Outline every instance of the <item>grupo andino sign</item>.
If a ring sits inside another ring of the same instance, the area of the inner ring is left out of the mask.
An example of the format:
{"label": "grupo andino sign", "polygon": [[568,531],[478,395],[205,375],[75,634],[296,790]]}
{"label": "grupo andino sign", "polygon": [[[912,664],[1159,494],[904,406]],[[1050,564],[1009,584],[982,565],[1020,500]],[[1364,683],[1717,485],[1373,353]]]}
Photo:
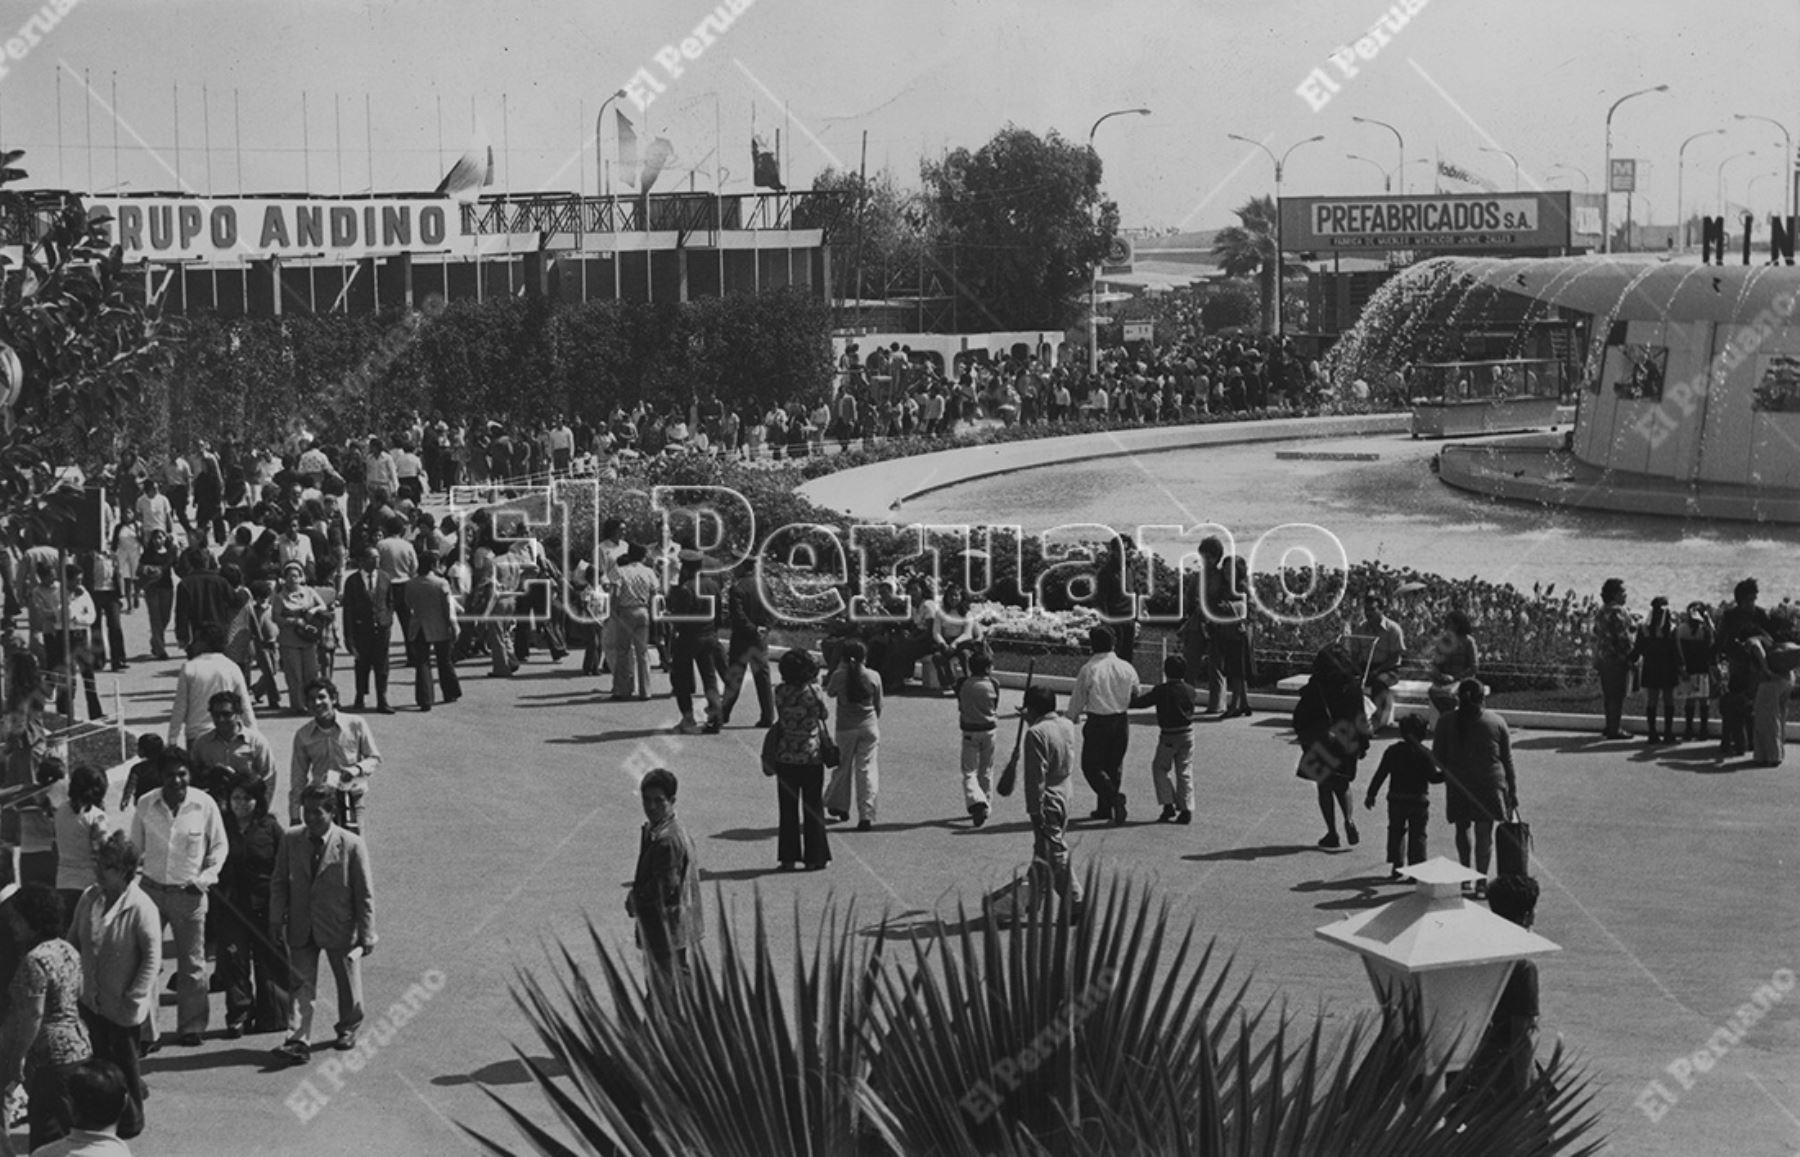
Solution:
{"label": "grupo andino sign", "polygon": [[232,198],[149,196],[89,199],[88,205],[110,212],[112,239],[123,246],[125,258],[225,261],[323,255],[350,259],[409,251],[473,252],[473,238],[462,235],[460,205],[448,198]]}
{"label": "grupo andino sign", "polygon": [[1497,194],[1451,194],[1412,196],[1324,197],[1282,198],[1281,204],[1283,243],[1288,251],[1398,250],[1402,249],[1510,251],[1563,249],[1571,245],[1568,192]]}

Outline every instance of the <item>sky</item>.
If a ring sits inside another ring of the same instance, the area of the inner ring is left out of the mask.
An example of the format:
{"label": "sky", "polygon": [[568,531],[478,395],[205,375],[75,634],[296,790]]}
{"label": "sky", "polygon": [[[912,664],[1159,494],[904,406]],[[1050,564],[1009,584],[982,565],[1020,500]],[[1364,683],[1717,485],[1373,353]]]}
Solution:
{"label": "sky", "polygon": [[[618,100],[640,137],[667,136],[677,156],[661,187],[712,189],[717,165],[726,191],[750,191],[749,131],[781,136],[789,187],[805,187],[825,167],[857,168],[866,131],[868,167],[916,185],[920,157],[982,144],[1007,123],[1084,142],[1096,117],[1118,108],[1149,107],[1151,115],[1110,118],[1094,139],[1125,226],[1202,229],[1231,223],[1233,207],[1274,189],[1272,158],[1227,134],[1258,140],[1278,155],[1300,140],[1283,174],[1285,195],[1377,193],[1401,153],[1393,133],[1351,117],[1389,121],[1405,138],[1408,192],[1430,192],[1438,156],[1503,188],[1520,188],[1601,188],[1607,106],[1636,88],[1670,87],[1626,102],[1614,117],[1614,155],[1641,159],[1636,221],[1673,222],[1677,207],[1715,209],[1720,161],[1726,159],[1726,197],[1763,215],[1781,207],[1782,130],[1732,114],[1770,116],[1800,134],[1800,0],[1429,0],[1348,78],[1328,58],[1366,33],[1389,9],[1381,0],[754,0],[674,75],[659,63],[714,10],[705,0],[634,4],[607,0],[78,0],[46,33],[8,43],[0,85],[0,143],[27,150],[28,185],[86,190],[357,193],[429,190],[480,130],[493,146],[500,189],[597,192],[593,121],[602,102],[643,68],[665,88],[644,110]],[[12,37],[33,17],[36,0],[10,0],[0,8],[0,35]],[[1340,85],[1320,109],[1295,91],[1317,67]],[[1689,135],[1715,130],[1687,147],[1686,180],[1678,191],[1676,153]]]}

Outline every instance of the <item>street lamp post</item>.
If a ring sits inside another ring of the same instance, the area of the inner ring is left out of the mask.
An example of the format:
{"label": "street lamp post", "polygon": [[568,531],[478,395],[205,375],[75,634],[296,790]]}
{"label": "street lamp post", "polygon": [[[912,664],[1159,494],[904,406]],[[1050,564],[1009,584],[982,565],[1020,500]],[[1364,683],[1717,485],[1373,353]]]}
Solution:
{"label": "street lamp post", "polygon": [[1724,134],[1726,130],[1721,128],[1699,132],[1690,136],[1683,142],[1678,151],[1678,190],[1676,218],[1681,238],[1681,246],[1684,250],[1691,242],[1684,214],[1684,177],[1685,173],[1684,162],[1685,150],[1693,141],[1707,136]]}
{"label": "street lamp post", "polygon": [[1359,116],[1352,116],[1352,122],[1375,125],[1387,129],[1395,135],[1397,142],[1399,154],[1398,163],[1394,171],[1399,175],[1400,183],[1399,194],[1405,196],[1405,167],[1406,163],[1404,138],[1396,127],[1386,122]]}
{"label": "street lamp post", "polygon": [[1720,217],[1726,216],[1727,208],[1725,193],[1725,170],[1732,161],[1757,155],[1755,150],[1749,150],[1730,155],[1722,160],[1717,167],[1716,182],[1716,194]]}
{"label": "street lamp post", "polygon": [[[1790,173],[1793,160],[1793,144],[1791,135],[1783,123],[1772,118],[1755,114],[1741,114],[1734,114],[1734,120],[1750,120],[1764,122],[1775,126],[1782,132],[1784,141],[1783,156],[1783,173]],[[1784,217],[1791,215],[1795,210],[1789,206],[1792,182],[1790,178],[1784,182],[1782,213]]]}
{"label": "street lamp post", "polygon": [[1382,174],[1384,181],[1384,193],[1392,193],[1392,173],[1372,159],[1355,154],[1346,154],[1347,159],[1359,161],[1370,164],[1376,168],[1378,172]]}
{"label": "street lamp post", "polygon": [[1270,158],[1274,165],[1275,189],[1274,211],[1275,221],[1274,288],[1274,336],[1278,341],[1282,333],[1283,314],[1282,293],[1283,288],[1282,269],[1283,247],[1282,243],[1281,188],[1286,161],[1293,151],[1306,144],[1324,140],[1324,135],[1315,135],[1297,142],[1286,150],[1279,158],[1261,142],[1236,134],[1227,134],[1228,138],[1252,145],[1263,150]]}
{"label": "street lamp post", "polygon": [[1515,192],[1519,187],[1519,176],[1520,168],[1519,163],[1515,155],[1506,150],[1494,147],[1482,146],[1479,151],[1495,153],[1505,156],[1512,163],[1514,180],[1513,187]]}
{"label": "street lamp post", "polygon": [[1780,179],[1786,174],[1781,170],[1772,170],[1767,172],[1753,176],[1746,187],[1746,207],[1753,210],[1755,205],[1754,199],[1756,186],[1761,181],[1773,177]]}
{"label": "street lamp post", "polygon": [[626,89],[621,88],[609,96],[601,105],[597,116],[595,134],[596,162],[600,169],[598,185],[603,196],[610,196],[610,167],[603,157],[602,138],[605,112],[613,102],[627,95]]}
{"label": "street lamp post", "polygon": [[[1090,282],[1090,310],[1089,373],[1091,377],[1098,373],[1099,320],[1097,296],[1098,262],[1091,271]],[[1131,108],[1111,111],[1098,118],[1089,130],[1088,147],[1091,153],[1095,152],[1095,135],[1101,124],[1112,117],[1124,115],[1152,115],[1149,108]]]}
{"label": "street lamp post", "polygon": [[1610,225],[1610,199],[1612,190],[1611,171],[1612,149],[1612,118],[1619,106],[1633,98],[1655,92],[1667,92],[1669,88],[1667,83],[1629,93],[1614,102],[1609,109],[1605,121],[1605,163],[1603,169],[1602,231],[1604,253],[1610,253],[1612,249]]}
{"label": "street lamp post", "polygon": [[1551,165],[1551,171],[1560,170],[1566,170],[1573,173],[1581,178],[1584,192],[1591,192],[1591,182],[1585,171],[1573,166],[1561,163]]}

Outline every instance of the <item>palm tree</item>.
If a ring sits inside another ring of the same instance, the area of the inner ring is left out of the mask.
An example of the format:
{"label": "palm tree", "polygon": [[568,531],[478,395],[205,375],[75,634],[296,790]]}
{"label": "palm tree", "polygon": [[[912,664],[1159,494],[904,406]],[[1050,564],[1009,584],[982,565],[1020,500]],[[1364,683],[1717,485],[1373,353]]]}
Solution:
{"label": "palm tree", "polygon": [[1274,295],[1276,283],[1276,209],[1274,199],[1267,195],[1252,198],[1234,211],[1242,224],[1223,228],[1214,238],[1213,253],[1221,259],[1221,267],[1228,276],[1246,277],[1256,273],[1259,282],[1265,331],[1273,333],[1274,329]]}
{"label": "palm tree", "polygon": [[560,1137],[527,1110],[486,1089],[530,1144],[517,1152],[470,1128],[485,1152],[638,1157],[921,1154],[1083,1157],[1130,1153],[1182,1153],[1205,1157],[1415,1154],[1419,1157],[1546,1156],[1597,1152],[1589,1094],[1558,1050],[1529,1091],[1508,1094],[1490,1080],[1445,1080],[1427,1061],[1416,1008],[1357,1022],[1347,1034],[1327,1036],[1321,1019],[1302,1029],[1285,1009],[1246,1001],[1247,983],[1145,890],[1089,873],[1091,907],[1083,921],[1030,920],[1002,928],[980,917],[858,929],[853,909],[828,900],[809,952],[797,924],[791,966],[774,963],[760,894],[748,937],[725,918],[718,953],[702,955],[688,980],[643,982],[631,953],[589,932],[599,966],[580,967],[565,948],[551,984],[522,969],[513,993],[552,1059],[543,1063],[515,1050],[562,1123]]}

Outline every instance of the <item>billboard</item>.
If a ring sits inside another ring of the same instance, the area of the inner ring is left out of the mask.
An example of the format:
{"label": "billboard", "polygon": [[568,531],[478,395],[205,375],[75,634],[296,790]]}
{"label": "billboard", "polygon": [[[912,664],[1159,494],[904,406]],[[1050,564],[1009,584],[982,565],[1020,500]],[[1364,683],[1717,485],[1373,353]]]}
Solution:
{"label": "billboard", "polygon": [[202,260],[212,262],[320,255],[352,259],[411,251],[475,252],[474,238],[462,234],[460,205],[443,197],[293,198],[220,198],[174,195],[89,198],[88,208],[102,208],[112,215],[112,238],[123,246],[125,259]]}
{"label": "billboard", "polygon": [[1561,250],[1570,247],[1569,195],[1568,191],[1390,196],[1281,198],[1282,245],[1290,252],[1307,251],[1400,250],[1508,252]]}

